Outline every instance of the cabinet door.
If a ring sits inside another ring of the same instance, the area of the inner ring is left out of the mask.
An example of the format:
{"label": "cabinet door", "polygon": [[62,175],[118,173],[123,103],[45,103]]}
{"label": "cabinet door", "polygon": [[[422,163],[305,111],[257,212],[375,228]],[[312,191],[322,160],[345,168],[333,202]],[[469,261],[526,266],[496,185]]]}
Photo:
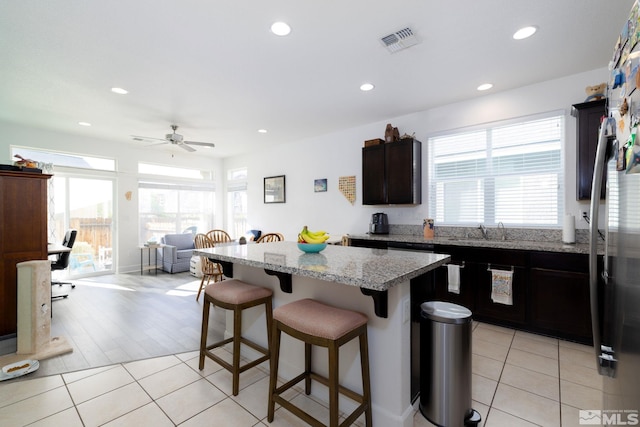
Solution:
{"label": "cabinet door", "polygon": [[385,166],[387,186],[387,199],[389,204],[416,204],[421,202],[421,192],[417,185],[421,182],[420,171],[420,143],[412,140],[406,140],[385,144],[386,152],[386,162]]}
{"label": "cabinet door", "polygon": [[460,260],[452,258],[451,264],[460,265],[460,274],[459,293],[449,292],[448,270],[448,266],[441,266],[434,271],[435,291],[435,299],[439,301],[444,301],[449,302],[463,306],[474,312],[475,308],[474,297],[475,291],[474,287],[475,281],[474,264],[463,264]]}
{"label": "cabinet door", "polygon": [[527,269],[523,267],[514,267],[510,265],[491,264],[491,268],[501,270],[510,271],[513,267],[512,283],[511,287],[512,297],[512,305],[501,304],[493,301],[492,296],[493,285],[492,272],[488,270],[489,264],[480,262],[477,266],[477,276],[478,286],[476,296],[476,309],[475,314],[488,320],[493,320],[510,324],[524,324],[526,319],[525,307],[526,297],[526,275]]}
{"label": "cabinet door", "polygon": [[47,260],[47,214],[46,207],[47,193],[46,180],[50,175],[33,174],[18,172],[1,172],[0,177],[0,234],[0,337],[15,333],[17,329],[17,263],[32,260]]}
{"label": "cabinet door", "polygon": [[[577,158],[577,200],[590,200],[591,196],[591,185],[597,145],[599,128],[601,119],[606,113],[605,100],[600,100],[573,105],[572,115],[576,117],[576,122],[577,128],[576,132]],[[599,198],[604,200],[606,192],[606,176],[603,180]]]}
{"label": "cabinet door", "polygon": [[387,196],[385,180],[385,144],[362,148],[362,165],[363,187],[363,205],[387,204]]}
{"label": "cabinet door", "polygon": [[560,335],[565,338],[577,340],[586,344],[591,344],[592,337],[591,330],[590,300],[589,293],[589,274],[583,273],[535,268],[531,268],[530,312],[532,325],[542,331],[551,333],[555,335]]}

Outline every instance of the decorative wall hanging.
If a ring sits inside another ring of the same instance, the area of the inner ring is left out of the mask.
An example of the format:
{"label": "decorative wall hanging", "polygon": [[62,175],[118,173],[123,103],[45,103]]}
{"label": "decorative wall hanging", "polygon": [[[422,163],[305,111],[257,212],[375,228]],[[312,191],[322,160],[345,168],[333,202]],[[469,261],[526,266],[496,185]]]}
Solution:
{"label": "decorative wall hanging", "polygon": [[326,192],[327,190],[327,180],[326,178],[324,179],[315,179],[314,182],[314,192]]}
{"label": "decorative wall hanging", "polygon": [[339,187],[340,191],[349,202],[353,205],[356,199],[356,176],[345,176],[343,177],[339,177]]}
{"label": "decorative wall hanging", "polygon": [[285,203],[285,175],[280,176],[264,177],[264,203]]}

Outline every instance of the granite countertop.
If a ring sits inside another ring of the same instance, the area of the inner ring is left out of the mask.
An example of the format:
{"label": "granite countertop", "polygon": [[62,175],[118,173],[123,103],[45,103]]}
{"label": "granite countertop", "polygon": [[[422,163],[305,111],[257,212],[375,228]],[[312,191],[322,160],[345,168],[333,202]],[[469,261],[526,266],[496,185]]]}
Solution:
{"label": "granite countertop", "polygon": [[304,253],[297,247],[297,243],[283,241],[257,244],[219,246],[212,248],[194,250],[194,254],[208,257],[213,260],[223,261],[306,277],[379,291],[385,291],[394,286],[430,271],[449,261],[451,256],[426,252],[411,252],[352,247],[348,246],[328,245],[321,253],[313,254]]}
{"label": "granite countertop", "polygon": [[[388,242],[413,243],[422,243],[438,245],[473,247],[503,249],[511,249],[535,251],[589,254],[589,243],[566,244],[558,241],[543,241],[484,239],[478,238],[453,237],[447,236],[441,237],[437,236],[431,239],[427,239],[422,236],[399,234],[373,234],[351,235],[347,237],[354,239]],[[603,254],[602,247],[598,253]]]}

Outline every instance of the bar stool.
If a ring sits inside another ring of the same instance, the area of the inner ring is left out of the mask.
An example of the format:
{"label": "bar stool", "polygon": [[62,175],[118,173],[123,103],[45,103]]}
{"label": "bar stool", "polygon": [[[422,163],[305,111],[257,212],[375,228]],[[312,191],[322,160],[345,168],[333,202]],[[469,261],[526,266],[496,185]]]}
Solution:
{"label": "bar stool", "polygon": [[[203,371],[205,355],[232,373],[233,379],[232,391],[234,396],[239,393],[239,374],[265,361],[270,359],[270,351],[272,319],[272,290],[253,285],[235,279],[227,280],[205,287],[199,365],[199,369]],[[242,336],[242,310],[263,304],[265,306],[268,349]],[[223,340],[207,346],[208,323],[211,304],[234,312],[233,336]],[[240,354],[241,342],[264,355],[241,366],[240,361]],[[211,351],[233,341],[232,365],[225,361]]]}
{"label": "bar stool", "polygon": [[[304,379],[305,383],[305,392],[308,396],[311,392],[311,379],[316,380],[329,388],[330,427],[337,427],[339,414],[338,398],[340,393],[360,404],[340,426],[349,426],[364,412],[367,427],[372,426],[372,417],[367,332],[367,317],[361,313],[333,307],[311,299],[303,299],[276,308],[273,313],[272,352],[270,375],[270,389],[268,405],[268,421],[273,422],[276,402],[309,424],[315,426],[323,426],[321,422],[295,405],[281,397],[284,392]],[[305,343],[305,371],[281,386],[277,386],[281,331]],[[339,347],[357,337],[359,337],[363,393],[359,394],[339,384]],[[311,353],[312,345],[328,348],[329,368],[329,377],[324,377],[311,371]]]}

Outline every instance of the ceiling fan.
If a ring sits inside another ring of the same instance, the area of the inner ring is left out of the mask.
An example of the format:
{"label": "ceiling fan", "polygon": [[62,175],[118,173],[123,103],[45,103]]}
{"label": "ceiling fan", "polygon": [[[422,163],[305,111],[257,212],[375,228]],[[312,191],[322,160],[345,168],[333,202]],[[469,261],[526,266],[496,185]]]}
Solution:
{"label": "ceiling fan", "polygon": [[179,128],[176,124],[171,125],[172,133],[166,134],[164,139],[132,135],[131,136],[134,140],[138,141],[151,140],[164,141],[159,144],[165,144],[170,143],[170,144],[179,146],[187,151],[192,152],[196,151],[191,145],[207,147],[213,148],[216,144],[207,142],[186,141],[183,139],[183,135],[177,134],[176,131]]}

